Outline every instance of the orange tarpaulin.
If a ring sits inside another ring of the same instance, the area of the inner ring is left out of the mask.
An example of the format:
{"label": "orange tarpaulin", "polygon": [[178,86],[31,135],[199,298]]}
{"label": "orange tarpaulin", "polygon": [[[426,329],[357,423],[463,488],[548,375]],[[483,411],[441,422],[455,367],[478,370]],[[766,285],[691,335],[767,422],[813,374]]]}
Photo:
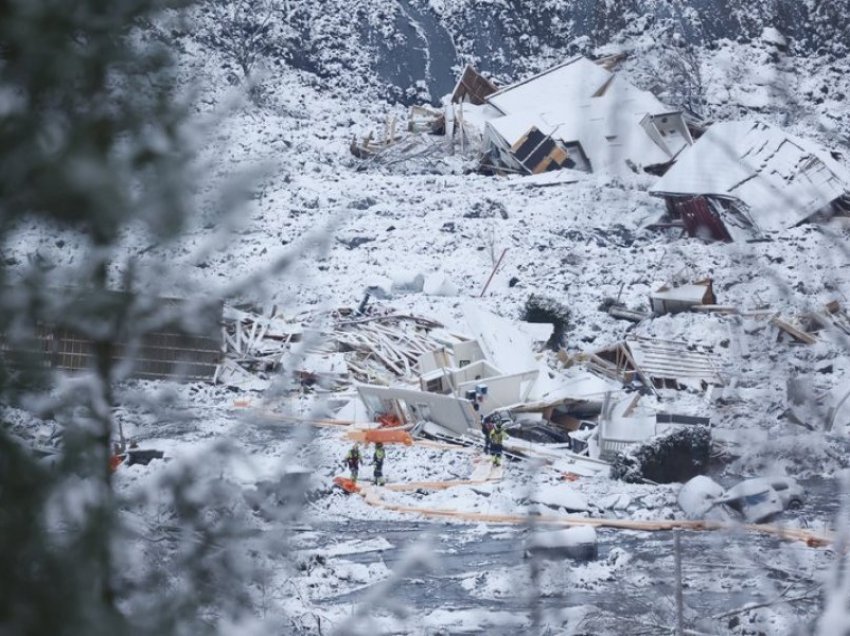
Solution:
{"label": "orange tarpaulin", "polygon": [[338,476],[333,479],[334,484],[340,487],[348,493],[356,493],[360,492],[360,489],[354,481],[348,478]]}
{"label": "orange tarpaulin", "polygon": [[373,443],[377,442],[388,443],[400,443],[408,446],[412,445],[413,440],[410,434],[405,430],[399,429],[382,428],[380,429],[370,429],[349,431],[346,436],[354,441],[366,443]]}

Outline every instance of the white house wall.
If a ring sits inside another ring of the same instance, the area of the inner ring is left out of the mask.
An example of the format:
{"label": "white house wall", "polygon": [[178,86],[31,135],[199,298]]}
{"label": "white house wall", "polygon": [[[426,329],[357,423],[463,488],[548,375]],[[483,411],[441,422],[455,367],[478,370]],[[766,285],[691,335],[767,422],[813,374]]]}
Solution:
{"label": "white house wall", "polygon": [[480,360],[453,371],[451,375],[455,386],[459,386],[465,383],[472,382],[480,382],[488,378],[501,375],[501,372],[490,364],[485,360]]}
{"label": "white house wall", "polygon": [[424,353],[419,357],[418,361],[419,371],[420,375],[426,375],[438,369],[457,366],[452,352],[446,348],[442,348],[436,350]]}
{"label": "white house wall", "polygon": [[486,414],[492,411],[520,404],[526,400],[533,384],[538,375],[537,370],[523,373],[492,377],[485,380],[476,380],[458,385],[459,394],[464,395],[466,391],[475,389],[478,384],[484,384],[487,388],[487,393],[482,403],[482,410]]}
{"label": "white house wall", "polygon": [[[370,409],[379,401],[386,403],[392,401],[404,406],[408,412],[403,414],[407,417],[412,415],[414,420],[423,419],[431,421],[459,435],[466,434],[469,429],[477,427],[476,415],[469,401],[455,397],[406,389],[381,387],[369,385],[360,385],[357,389],[365,405]],[[370,411],[370,416],[374,419],[377,413]]]}
{"label": "white house wall", "polygon": [[457,367],[461,368],[474,362],[485,359],[485,355],[481,347],[477,341],[473,340],[468,340],[454,344],[454,355]]}

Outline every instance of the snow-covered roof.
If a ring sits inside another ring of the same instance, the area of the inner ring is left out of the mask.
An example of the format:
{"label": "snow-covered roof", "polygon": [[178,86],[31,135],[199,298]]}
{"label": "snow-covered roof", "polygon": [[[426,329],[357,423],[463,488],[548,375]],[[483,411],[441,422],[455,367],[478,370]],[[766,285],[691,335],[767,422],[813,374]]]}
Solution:
{"label": "snow-covered roof", "polygon": [[[640,166],[647,166],[667,162],[674,157],[653,141],[640,124],[645,115],[657,115],[670,113],[672,109],[660,101],[650,92],[638,89],[619,77],[615,77],[603,95],[589,99],[586,108],[599,133],[607,142],[604,151],[605,156],[591,161],[595,169],[620,165],[627,159]],[[595,151],[585,149],[586,153]],[[676,147],[673,152],[679,151]]]}
{"label": "snow-covered roof", "polygon": [[601,401],[607,393],[615,394],[621,390],[621,385],[595,375],[585,370],[571,370],[569,375],[562,373],[555,377],[549,377],[545,363],[541,362],[537,381],[528,396],[528,403],[524,408],[530,410],[546,405],[553,405],[570,401]]}
{"label": "snow-covered roof", "polygon": [[583,56],[576,56],[561,64],[529,78],[506,87],[488,96],[487,101],[505,114],[533,110],[538,112],[557,109],[565,104],[571,104],[580,99],[590,97],[605,85],[612,76],[611,72],[601,67]]}
{"label": "snow-covered roof", "polygon": [[738,199],[747,206],[751,219],[761,230],[774,231],[795,226],[850,190],[850,172],[831,157],[828,151],[814,142],[797,137],[764,123],[739,121],[713,124],[693,146],[682,153],[676,163],[649,192],[655,195],[711,195]]}
{"label": "snow-covered roof", "polygon": [[550,136],[565,143],[579,143],[591,164],[592,170],[617,174],[628,170],[626,159],[641,167],[668,162],[673,156],[657,145],[641,125],[641,121],[647,114],[654,115],[670,112],[670,108],[647,91],[640,90],[621,79],[609,74],[604,93],[598,96],[587,86],[585,92],[574,90],[554,103],[546,98],[548,86],[538,81],[528,80],[527,91],[540,89],[542,97],[538,100],[530,100],[523,110],[516,109],[502,117],[490,120],[487,125],[512,147],[533,127]]}
{"label": "snow-covered roof", "polygon": [[475,304],[470,302],[463,305],[464,316],[471,332],[489,361],[504,374],[515,374],[538,369],[538,363],[534,353],[533,338],[513,321],[483,310]]}

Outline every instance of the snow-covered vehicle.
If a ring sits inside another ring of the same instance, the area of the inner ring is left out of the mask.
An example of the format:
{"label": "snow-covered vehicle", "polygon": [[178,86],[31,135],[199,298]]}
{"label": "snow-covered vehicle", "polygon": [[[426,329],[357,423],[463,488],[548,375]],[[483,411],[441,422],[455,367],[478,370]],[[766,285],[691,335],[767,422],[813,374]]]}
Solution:
{"label": "snow-covered vehicle", "polygon": [[766,521],[786,510],[801,508],[805,495],[801,486],[793,479],[788,477],[756,478],[743,481],[726,490],[705,476],[698,476],[683,485],[679,497],[679,504],[690,518],[716,517],[719,510],[728,508],[738,513],[746,522],[755,523]]}
{"label": "snow-covered vehicle", "polygon": [[758,522],[768,519],[788,509],[798,509],[802,506],[804,498],[804,491],[794,479],[787,477],[775,477],[773,478],[757,478],[746,480],[727,490],[716,502],[725,504],[742,514],[747,521]]}

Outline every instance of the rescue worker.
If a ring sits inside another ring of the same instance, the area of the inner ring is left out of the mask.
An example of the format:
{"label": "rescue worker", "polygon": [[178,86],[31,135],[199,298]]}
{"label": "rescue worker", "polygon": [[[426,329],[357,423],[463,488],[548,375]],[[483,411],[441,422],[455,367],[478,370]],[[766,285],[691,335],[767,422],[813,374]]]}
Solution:
{"label": "rescue worker", "polygon": [[112,446],[112,452],[110,456],[108,464],[110,473],[115,472],[119,466],[123,463],[126,457],[123,449],[122,444],[115,442]]}
{"label": "rescue worker", "polygon": [[376,442],[372,463],[374,467],[374,483],[377,485],[383,485],[385,482],[383,475],[383,465],[386,453],[382,442]]}
{"label": "rescue worker", "polygon": [[351,474],[351,480],[356,483],[358,475],[361,458],[359,444],[355,443],[345,457],[344,464],[347,464]]}
{"label": "rescue worker", "polygon": [[507,435],[503,429],[503,425],[501,421],[498,421],[490,435],[491,450],[493,455],[493,466],[500,466],[503,450],[503,443]]}
{"label": "rescue worker", "polygon": [[491,443],[491,439],[494,428],[491,416],[488,416],[482,419],[481,428],[484,438],[484,453],[490,455],[492,447]]}

